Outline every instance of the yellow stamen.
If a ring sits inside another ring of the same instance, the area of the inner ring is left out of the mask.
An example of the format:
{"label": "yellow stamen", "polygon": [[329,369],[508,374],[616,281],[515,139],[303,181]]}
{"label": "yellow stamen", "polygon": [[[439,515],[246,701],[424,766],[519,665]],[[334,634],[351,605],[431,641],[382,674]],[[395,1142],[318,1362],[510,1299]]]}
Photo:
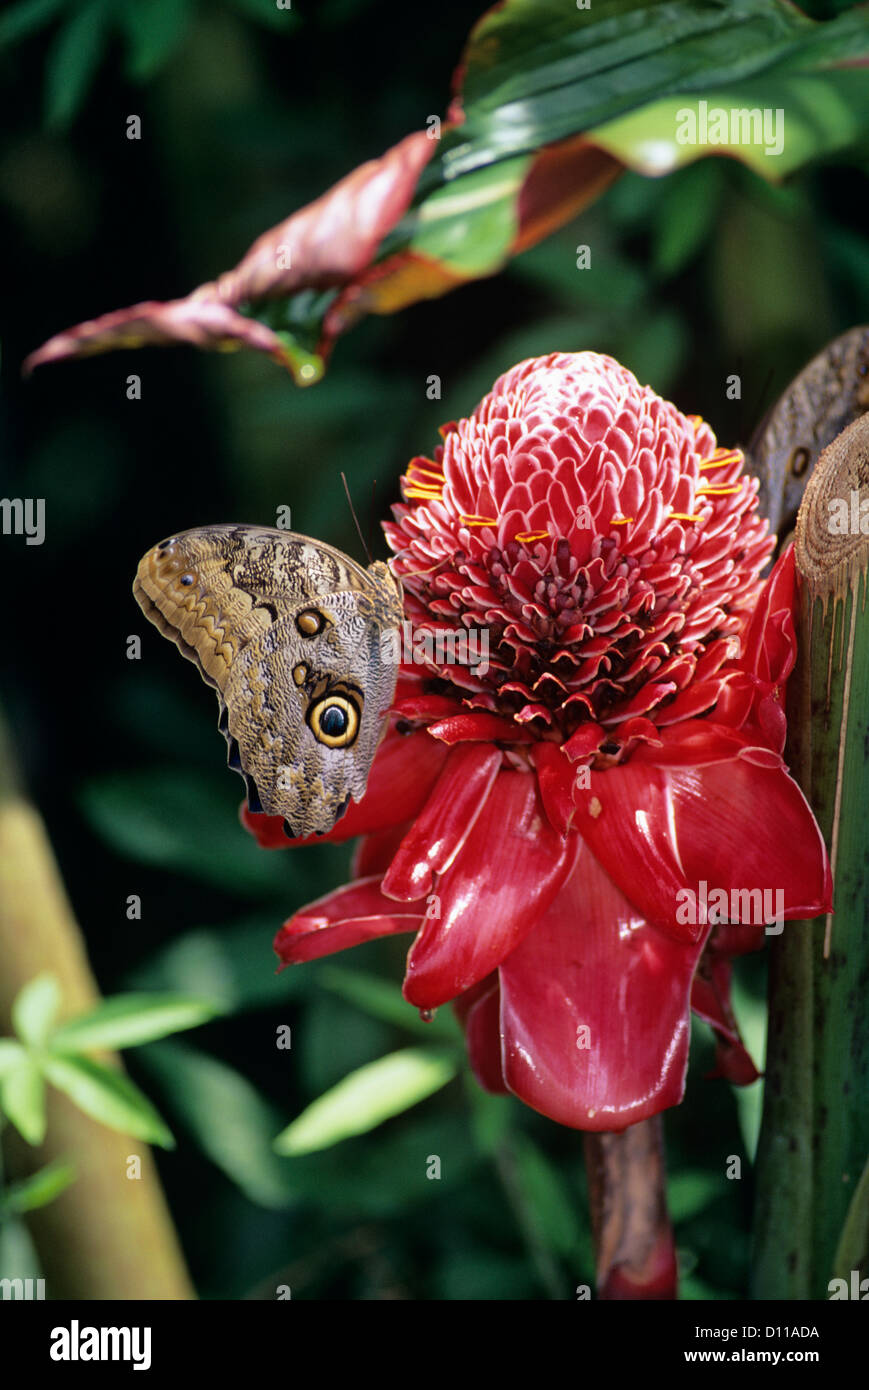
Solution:
{"label": "yellow stamen", "polygon": [[549,535],[548,531],[533,533],[519,533],[514,536],[514,540],[518,542],[528,543],[547,538]]}
{"label": "yellow stamen", "polygon": [[701,484],[696,490],[696,495],[726,495],[739,492],[742,488],[742,483],[734,485],[717,487]]}
{"label": "yellow stamen", "polygon": [[691,514],[671,512],[670,519],[673,519],[692,522],[700,520],[702,514]]}
{"label": "yellow stamen", "polygon": [[422,499],[428,501],[442,501],[442,494],[438,492],[430,492],[417,489],[405,489],[404,495],[406,499]]}
{"label": "yellow stamen", "polygon": [[702,461],[698,466],[699,471],[703,471],[723,467],[738,461],[744,461],[741,450],[733,449],[728,450],[718,449],[709,458]]}
{"label": "yellow stamen", "polygon": [[634,521],[634,517],[613,517],[610,521],[610,525],[620,525],[632,523]]}
{"label": "yellow stamen", "polygon": [[430,468],[423,467],[415,462],[411,462],[408,466],[407,474],[409,478],[412,473],[421,473],[438,480],[442,483],[444,480],[444,476],[443,472],[435,469],[434,467]]}
{"label": "yellow stamen", "polygon": [[476,516],[463,516],[459,518],[461,523],[469,527],[476,526],[497,525],[498,518],[492,518]]}

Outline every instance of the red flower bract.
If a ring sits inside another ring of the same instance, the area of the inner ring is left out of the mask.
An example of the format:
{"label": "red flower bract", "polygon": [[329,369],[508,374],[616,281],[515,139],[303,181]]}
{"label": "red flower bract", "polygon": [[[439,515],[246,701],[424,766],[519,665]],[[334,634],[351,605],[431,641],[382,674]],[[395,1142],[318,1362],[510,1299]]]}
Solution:
{"label": "red flower bract", "polygon": [[[331,833],[335,839],[363,833],[353,884],[298,912],[277,935],[276,948],[284,963],[303,961],[390,932],[415,931],[403,993],[423,1011],[455,999],[477,1077],[489,1089],[506,1089],[559,1122],[582,1129],[618,1130],[681,1100],[686,1072],[690,1005],[717,1030],[719,1072],[738,1082],[757,1076],[741,1044],[729,1001],[730,958],[762,944],[766,927],[830,909],[831,883],[826,851],[811,811],[784,765],[783,687],[795,660],[793,558],[787,551],[764,584],[758,576],[774,548],[739,450],[719,448],[708,425],[658,397],[610,358],[587,352],[527,360],[502,377],[469,418],[446,426],[433,457],[412,460],[387,534],[404,587],[409,622],[392,726],[375,760],[365,797]],[[246,822],[267,846],[287,842],[270,818],[243,813]]]}

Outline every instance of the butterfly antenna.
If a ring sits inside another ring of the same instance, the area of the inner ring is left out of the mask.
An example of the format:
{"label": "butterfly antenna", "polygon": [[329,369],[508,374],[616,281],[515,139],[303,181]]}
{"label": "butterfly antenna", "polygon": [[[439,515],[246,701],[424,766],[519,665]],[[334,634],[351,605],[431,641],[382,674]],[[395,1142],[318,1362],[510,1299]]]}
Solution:
{"label": "butterfly antenna", "polygon": [[372,483],[372,489],[369,520],[369,545],[373,540],[373,535],[376,519],[376,509],[375,505],[377,481],[375,477]]}
{"label": "butterfly antenna", "polygon": [[342,470],[341,476],[348,503],[360,540],[369,562],[371,564],[371,553],[370,548],[365,539],[361,530],[360,524],[352,501],[345,473]]}

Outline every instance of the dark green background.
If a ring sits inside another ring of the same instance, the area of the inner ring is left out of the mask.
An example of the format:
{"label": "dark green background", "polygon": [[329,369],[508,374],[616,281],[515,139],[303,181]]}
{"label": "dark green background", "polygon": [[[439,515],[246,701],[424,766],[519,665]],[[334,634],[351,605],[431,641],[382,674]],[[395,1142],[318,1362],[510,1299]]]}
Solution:
{"label": "dark green background", "polygon": [[[709,420],[722,443],[742,442],[788,379],[827,339],[869,316],[869,251],[862,233],[866,167],[829,167],[772,190],[731,160],[704,161],[662,182],[628,175],[576,223],[517,260],[507,273],[385,320],[368,320],[338,344],[323,384],[304,392],[267,359],[176,350],[114,354],[20,376],[21,358],[59,328],[144,298],[172,299],[234,264],[256,235],[447,106],[450,75],[476,8],[453,0],[431,9],[390,0],[297,0],[291,21],[256,1],[189,4],[187,28],[173,37],[165,3],[119,5],[103,51],[65,42],[61,26],[85,7],[67,5],[55,21],[0,50],[5,103],[0,140],[0,211],[5,268],[0,459],[3,496],[45,497],[47,534],[42,548],[3,537],[2,698],[25,777],[46,822],[104,994],[140,983],[234,991],[237,1013],[185,1039],[193,1057],[166,1044],[127,1055],[132,1074],[156,1100],[181,1142],[160,1166],[197,1286],[204,1297],[271,1296],[282,1282],[299,1298],[566,1298],[592,1277],[580,1139],[511,1101],[490,1102],[461,1082],[370,1135],[301,1161],[270,1159],[267,1140],[321,1091],[354,1068],[414,1038],[346,1003],[311,966],[275,978],[271,936],[285,916],[347,878],[349,847],[265,855],[236,825],[242,782],[225,770],[213,696],[142,619],[129,590],[140,554],[169,531],[233,519],[273,524],[278,506],[291,506],[294,528],[361,554],[338,475],[345,469],[364,528],[385,512],[407,459],[436,445],[438,424],[467,413],[500,372],[529,354],[589,348],[610,352],[656,389]],[[744,1153],[734,1096],[724,1083],[702,1079],[712,1062],[708,1035],[697,1032],[686,1103],[667,1117],[674,1214],[689,1298],[745,1296],[752,1174],[727,1182],[727,1155]],[[228,1096],[212,1099],[202,1052],[238,1071],[265,1097],[263,1111],[236,1113]],[[375,943],[333,963],[399,983],[407,941]],[[763,989],[762,960],[743,963],[743,1005],[756,1016]],[[275,1051],[275,1027],[292,1025],[292,1052]],[[127,635],[142,634],[142,661],[125,659]],[[592,246],[592,270],[576,271],[576,244]],[[142,922],[126,920],[125,898],[142,895]],[[425,1181],[425,1158],[441,1156],[443,1180]],[[742,401],[726,400],[725,378],[741,374]],[[142,141],[125,139],[128,115],[142,116]],[[426,378],[441,375],[443,400],[426,400]],[[142,400],[126,400],[126,377],[141,375]],[[220,1150],[235,1182],[201,1153]]]}

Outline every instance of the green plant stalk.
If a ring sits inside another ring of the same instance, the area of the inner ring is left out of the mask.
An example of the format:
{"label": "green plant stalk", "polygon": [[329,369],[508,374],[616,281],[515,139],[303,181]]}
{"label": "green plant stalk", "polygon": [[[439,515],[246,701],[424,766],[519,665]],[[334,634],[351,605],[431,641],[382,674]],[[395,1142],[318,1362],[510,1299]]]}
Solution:
{"label": "green plant stalk", "polygon": [[[866,1215],[851,1207],[869,1151],[869,1014],[866,1009],[869,963],[869,613],[867,602],[869,539],[856,528],[846,535],[830,534],[831,500],[841,499],[853,516],[852,497],[869,498],[869,415],[847,428],[823,453],[807,488],[797,523],[796,559],[800,601],[799,657],[788,688],[789,763],[814,811],[830,853],[834,884],[834,912],[824,919],[789,924],[771,947],[769,1036],[764,1111],[758,1154],[753,1295],[759,1299],[828,1299],[830,1279],[845,1272],[836,1269],[836,1253],[850,1207],[851,1229],[867,1229]],[[846,1245],[865,1270],[869,1253]]]}
{"label": "green plant stalk", "polygon": [[[110,1130],[83,1114],[67,1097],[51,1089],[47,1099],[48,1127],[45,1143],[31,1148],[7,1126],[2,1139],[11,1178],[23,1178],[59,1158],[73,1162],[78,1178],[53,1202],[28,1214],[27,1221],[52,1298],[147,1300],[181,1300],[195,1297],[147,1144]],[[67,898],[42,821],[17,787],[10,743],[0,715],[0,1035],[11,1033],[10,1006],[23,984],[49,967],[58,978],[63,989],[62,1017],[74,1016],[93,1007],[100,1000],[79,929]],[[140,1158],[140,1177],[128,1177],[128,1157]]]}

